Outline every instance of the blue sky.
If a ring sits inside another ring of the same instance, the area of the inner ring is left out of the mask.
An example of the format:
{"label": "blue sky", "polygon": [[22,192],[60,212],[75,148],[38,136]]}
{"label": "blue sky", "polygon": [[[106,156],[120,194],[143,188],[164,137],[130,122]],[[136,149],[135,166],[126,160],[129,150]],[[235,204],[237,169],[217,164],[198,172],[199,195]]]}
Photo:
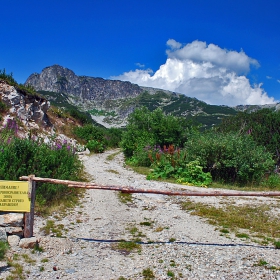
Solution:
{"label": "blue sky", "polygon": [[0,13],[1,30],[0,37],[0,68],[12,73],[18,82],[23,83],[32,72],[40,73],[43,68],[56,64],[69,68],[79,75],[129,80],[135,83],[177,91],[212,104],[225,104],[229,105],[246,104],[262,104],[280,101],[280,2],[275,0],[261,0],[257,1],[241,0],[230,1],[212,0],[172,0],[148,0],[135,1],[123,0],[81,0],[77,1],[67,0],[24,0],[2,1]]}

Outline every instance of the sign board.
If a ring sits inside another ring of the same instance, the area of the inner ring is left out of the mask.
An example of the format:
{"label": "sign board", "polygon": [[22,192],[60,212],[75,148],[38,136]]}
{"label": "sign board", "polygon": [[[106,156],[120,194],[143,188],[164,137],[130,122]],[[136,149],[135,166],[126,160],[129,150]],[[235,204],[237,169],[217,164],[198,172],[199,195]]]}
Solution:
{"label": "sign board", "polygon": [[17,212],[30,212],[30,199],[28,196],[29,183],[28,182],[16,181],[1,181],[0,179],[0,211]]}

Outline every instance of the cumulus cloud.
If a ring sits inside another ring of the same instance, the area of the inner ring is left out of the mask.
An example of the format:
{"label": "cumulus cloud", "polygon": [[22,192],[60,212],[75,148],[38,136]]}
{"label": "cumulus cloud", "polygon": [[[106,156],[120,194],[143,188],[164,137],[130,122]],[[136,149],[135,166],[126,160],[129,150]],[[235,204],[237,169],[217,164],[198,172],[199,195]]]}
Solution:
{"label": "cumulus cloud", "polygon": [[184,45],[172,39],[167,40],[167,61],[154,72],[150,69],[137,69],[133,71],[126,72],[119,76],[113,78],[132,82],[140,85],[145,86],[169,90],[202,100],[210,104],[225,105],[233,106],[241,104],[257,104],[262,105],[276,102],[273,98],[268,96],[260,84],[251,85],[249,80],[246,76],[252,66],[259,67],[259,63],[245,54],[243,50],[239,52],[230,50],[223,49],[216,45],[212,44],[207,45],[205,42],[197,41]]}

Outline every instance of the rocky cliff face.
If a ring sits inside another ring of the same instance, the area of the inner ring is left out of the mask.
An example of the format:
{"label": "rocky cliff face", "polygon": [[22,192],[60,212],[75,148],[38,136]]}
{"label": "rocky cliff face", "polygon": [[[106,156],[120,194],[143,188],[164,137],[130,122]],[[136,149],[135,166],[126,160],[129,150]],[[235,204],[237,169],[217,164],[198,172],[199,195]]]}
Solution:
{"label": "rocky cliff face", "polygon": [[25,125],[29,126],[31,122],[46,125],[50,125],[46,112],[50,106],[50,102],[45,99],[38,96],[33,95],[29,95],[17,89],[13,86],[9,85],[6,81],[0,81],[0,99],[10,108],[9,110],[10,114],[17,116]]}
{"label": "rocky cliff face", "polygon": [[113,100],[130,97],[137,97],[143,90],[138,85],[126,82],[115,80],[106,80],[102,78],[96,78],[84,76],[78,76],[71,70],[57,65],[44,68],[40,74],[37,73],[31,74],[24,85],[31,85],[38,91],[42,90],[46,91],[66,93],[68,95],[72,95],[81,99],[96,102],[102,102],[106,100]]}

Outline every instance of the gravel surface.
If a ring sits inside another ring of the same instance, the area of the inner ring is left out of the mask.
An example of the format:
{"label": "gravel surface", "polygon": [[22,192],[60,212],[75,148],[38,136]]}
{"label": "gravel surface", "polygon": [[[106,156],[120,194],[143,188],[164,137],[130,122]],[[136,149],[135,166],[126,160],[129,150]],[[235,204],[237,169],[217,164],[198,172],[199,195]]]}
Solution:
{"label": "gravel surface", "polygon": [[[99,190],[88,190],[78,206],[65,217],[56,212],[49,219],[54,220],[56,225],[64,225],[63,234],[66,238],[57,238],[52,235],[45,235],[40,229],[46,224],[46,220],[36,216],[34,234],[40,241],[40,247],[44,248],[44,252],[31,254],[31,250],[12,248],[9,253],[11,260],[15,253],[19,255],[19,263],[23,264],[25,272],[29,279],[151,279],[143,276],[143,272],[147,274],[152,271],[156,279],[280,279],[280,271],[274,268],[280,268],[280,251],[271,246],[264,246],[239,239],[232,235],[222,236],[221,232],[201,218],[182,210],[178,203],[182,198],[148,194],[132,194],[132,200],[126,203],[120,202],[119,192]],[[130,186],[134,187],[173,190],[179,190],[183,187],[178,185],[152,181],[147,181],[143,175],[136,174],[131,170],[124,167],[123,156],[120,152],[113,160],[108,160],[107,156],[117,151],[108,151],[104,153],[82,157],[87,171],[93,178],[94,182],[104,185]],[[276,199],[267,198],[255,199],[236,198],[225,198],[238,204],[254,203],[278,203]],[[194,201],[201,202],[218,206],[224,198],[208,197],[194,197]],[[141,239],[140,245],[132,251],[120,247],[122,240],[131,241],[136,238]],[[0,278],[4,279],[9,273],[9,268],[2,267]],[[23,258],[24,253],[37,262],[29,263]],[[184,187],[191,190],[202,190],[195,187]]]}

